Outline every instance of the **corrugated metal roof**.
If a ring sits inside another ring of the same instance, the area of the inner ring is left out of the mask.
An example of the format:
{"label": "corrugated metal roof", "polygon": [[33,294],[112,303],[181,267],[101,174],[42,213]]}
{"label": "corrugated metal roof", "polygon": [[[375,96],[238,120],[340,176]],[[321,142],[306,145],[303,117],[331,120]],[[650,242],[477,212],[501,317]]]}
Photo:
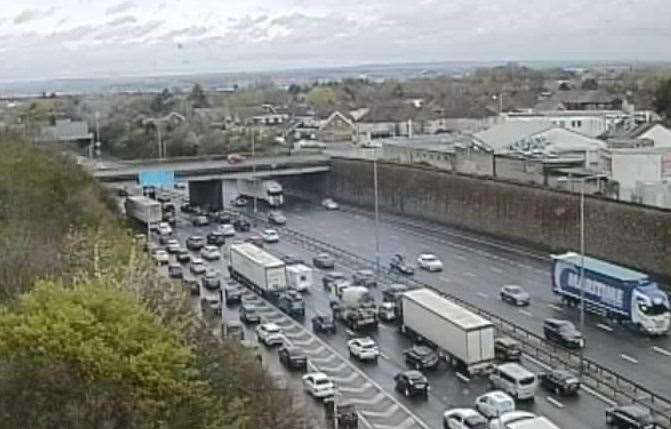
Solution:
{"label": "corrugated metal roof", "polygon": [[404,295],[424,307],[446,316],[453,322],[457,324],[464,330],[470,330],[483,327],[492,326],[490,321],[442,297],[429,289],[422,288],[413,291],[405,292]]}
{"label": "corrugated metal roof", "polygon": [[[648,275],[640,272],[636,271],[594,258],[585,255],[584,262],[584,266],[586,270],[588,270],[604,274],[622,281],[637,281],[648,280]],[[577,267],[581,267],[581,258],[580,254],[573,252],[569,252],[561,255],[552,255],[552,258],[556,260],[571,264]]]}
{"label": "corrugated metal roof", "polygon": [[492,149],[498,151],[509,147],[516,142],[529,137],[540,132],[552,128],[554,125],[545,121],[532,121],[516,121],[506,122],[492,127],[488,129],[474,134],[474,136]]}

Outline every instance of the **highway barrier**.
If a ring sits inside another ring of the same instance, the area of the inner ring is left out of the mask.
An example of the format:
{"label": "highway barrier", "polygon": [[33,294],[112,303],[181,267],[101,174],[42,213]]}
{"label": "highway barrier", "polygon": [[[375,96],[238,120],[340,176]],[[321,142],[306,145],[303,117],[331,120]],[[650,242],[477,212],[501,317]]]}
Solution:
{"label": "highway barrier", "polygon": [[[580,354],[549,343],[536,334],[520,326],[513,324],[497,315],[484,310],[456,296],[441,291],[430,285],[409,277],[403,277],[384,270],[379,274],[390,282],[428,288],[462,306],[488,319],[497,326],[499,333],[512,337],[521,343],[525,355],[551,367],[565,367],[581,375],[582,383],[604,397],[619,404],[635,403],[650,410],[660,427],[671,429],[671,400],[650,390],[588,358],[581,358]],[[272,226],[282,232],[283,237],[309,250],[317,252],[328,252],[342,261],[358,268],[376,269],[375,261],[370,260],[316,238],[286,227]],[[263,218],[256,216],[259,220],[265,222]]]}

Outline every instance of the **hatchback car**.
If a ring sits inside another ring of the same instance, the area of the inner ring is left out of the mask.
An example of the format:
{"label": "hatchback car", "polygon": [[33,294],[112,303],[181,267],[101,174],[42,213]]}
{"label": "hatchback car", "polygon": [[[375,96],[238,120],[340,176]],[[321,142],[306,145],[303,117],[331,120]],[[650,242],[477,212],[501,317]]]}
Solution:
{"label": "hatchback car", "polygon": [[313,263],[314,267],[322,269],[333,269],[335,265],[335,261],[333,257],[327,253],[321,253],[313,258]]}
{"label": "hatchback car", "polygon": [[189,251],[184,249],[180,249],[176,254],[176,260],[180,263],[189,263],[191,259],[191,257]]}
{"label": "hatchback car", "polygon": [[284,337],[281,328],[277,324],[273,323],[263,323],[256,327],[257,340],[267,346],[280,345],[284,342]]}
{"label": "hatchback car", "polygon": [[198,275],[203,274],[205,273],[207,269],[205,263],[202,259],[198,258],[193,258],[190,265],[190,272],[193,274]]}
{"label": "hatchback car", "polygon": [[639,406],[633,405],[625,405],[623,406],[617,406],[606,410],[605,417],[607,425],[623,429],[653,429],[657,427],[649,411]]}
{"label": "hatchback car", "polygon": [[311,323],[312,321],[312,328],[314,332],[319,333],[328,333],[335,334],[337,329],[333,317],[323,315],[319,315],[312,318]]}
{"label": "hatchback car", "polygon": [[475,410],[468,408],[459,408],[446,411],[443,415],[443,429],[488,429],[488,420]]}
{"label": "hatchback car", "polygon": [[335,394],[335,385],[328,375],[321,372],[307,373],[302,378],[304,389],[306,391],[312,396],[316,398],[324,398],[332,396]]}
{"label": "hatchback car", "polygon": [[223,290],[224,297],[227,305],[239,304],[241,302],[242,290],[240,286],[233,281],[229,280],[225,284]]}
{"label": "hatchback car", "polygon": [[239,314],[240,320],[245,323],[256,323],[260,322],[260,317],[255,303],[253,302],[243,300],[240,305]]}
{"label": "hatchback car", "polygon": [[235,230],[241,232],[246,232],[250,231],[251,225],[247,220],[241,217],[239,218],[234,220],[233,225]]}
{"label": "hatchback car", "polygon": [[206,242],[204,237],[196,235],[197,236],[189,236],[186,241],[186,245],[187,249],[192,250],[199,250],[205,246]]}
{"label": "hatchback car", "polygon": [[208,270],[203,277],[202,280],[203,287],[207,289],[214,290],[219,289],[221,284],[220,275],[219,271],[213,270]]}
{"label": "hatchback car", "polygon": [[414,370],[399,372],[394,378],[396,390],[404,394],[404,396],[409,397],[420,396],[428,400],[429,386],[428,380],[421,372]]}
{"label": "hatchback car", "polygon": [[213,231],[209,233],[208,233],[206,238],[207,242],[209,245],[213,245],[221,247],[225,244],[225,237],[222,232],[217,231]]}
{"label": "hatchback car", "polygon": [[560,370],[554,370],[550,372],[541,374],[539,377],[541,386],[553,392],[557,395],[567,396],[570,395],[577,395],[580,388],[580,380],[570,371],[558,369]]}
{"label": "hatchback car", "polygon": [[178,279],[183,277],[183,271],[181,265],[178,263],[170,263],[168,269],[168,274],[170,278],[174,278]]}
{"label": "hatchback car", "polygon": [[508,412],[515,411],[515,402],[513,398],[505,392],[498,390],[489,392],[477,397],[475,401],[475,409],[487,418],[494,418]]}
{"label": "hatchback car", "polygon": [[390,262],[390,271],[395,271],[400,274],[407,275],[414,275],[414,269],[411,265],[406,262],[404,257],[399,254],[395,254],[392,258]]}
{"label": "hatchback car", "polygon": [[221,253],[219,249],[219,247],[212,245],[207,245],[203,249],[202,248],[200,253],[202,258],[208,260],[217,260],[221,258]]}
{"label": "hatchback car", "polygon": [[362,338],[355,338],[347,342],[348,347],[350,356],[358,359],[359,360],[371,360],[377,362],[379,355],[379,350],[375,342],[369,337]]}
{"label": "hatchback car", "polygon": [[422,345],[416,345],[411,348],[403,351],[404,360],[409,367],[419,370],[422,369],[433,369],[437,367],[439,362],[438,354],[432,349],[430,347]]}
{"label": "hatchback car", "polygon": [[307,356],[305,352],[302,348],[293,346],[283,346],[278,349],[278,357],[281,364],[290,369],[299,369],[303,371],[307,371]]}
{"label": "hatchback car", "polygon": [[556,319],[545,319],[543,326],[543,331],[546,340],[554,342],[568,348],[572,348],[576,349],[583,348],[585,344],[581,332],[576,329],[572,322],[566,320]]}
{"label": "hatchback car", "polygon": [[236,231],[233,225],[229,223],[225,224],[219,225],[218,230],[224,237],[230,237],[235,236]]}
{"label": "hatchback car", "polygon": [[278,211],[271,211],[268,216],[268,221],[273,224],[278,225],[285,225],[287,221],[287,220],[286,216],[282,213]]}
{"label": "hatchback car", "polygon": [[530,304],[530,296],[524,289],[519,286],[515,285],[504,285],[500,291],[500,296],[502,301],[518,306],[525,306]]}
{"label": "hatchback car", "polygon": [[177,239],[169,239],[167,243],[167,250],[170,254],[174,254],[178,253],[181,249],[181,247]]}
{"label": "hatchback car", "polygon": [[265,229],[259,233],[265,243],[275,243],[279,242],[279,235],[276,230],[272,229]]}
{"label": "hatchback car", "polygon": [[430,272],[443,271],[443,264],[435,255],[426,253],[427,254],[420,254],[417,259],[417,263],[419,267]]}

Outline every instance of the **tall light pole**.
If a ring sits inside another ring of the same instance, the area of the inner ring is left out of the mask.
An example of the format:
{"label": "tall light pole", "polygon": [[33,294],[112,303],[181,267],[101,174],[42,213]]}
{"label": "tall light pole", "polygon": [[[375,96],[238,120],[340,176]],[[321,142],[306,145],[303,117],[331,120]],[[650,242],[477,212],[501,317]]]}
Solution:
{"label": "tall light pole", "polygon": [[[253,175],[252,180],[255,181],[256,179],[256,172],[255,149],[255,132],[252,128],[251,142],[252,158],[252,167]],[[256,192],[253,199],[253,212],[256,217],[257,211],[257,201]]]}
{"label": "tall light pole", "polygon": [[377,158],[377,153],[373,159],[373,170],[374,192],[374,200],[375,222],[375,244],[376,266],[376,272],[379,276],[380,270],[380,253],[379,230],[379,217],[378,194],[378,181]]}

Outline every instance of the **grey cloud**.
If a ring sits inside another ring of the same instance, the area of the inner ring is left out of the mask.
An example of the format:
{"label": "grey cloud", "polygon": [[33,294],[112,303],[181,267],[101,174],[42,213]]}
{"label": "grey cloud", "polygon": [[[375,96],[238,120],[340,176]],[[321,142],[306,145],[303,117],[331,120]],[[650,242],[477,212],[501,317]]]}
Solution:
{"label": "grey cloud", "polygon": [[135,3],[133,1],[129,0],[125,0],[115,5],[110,7],[106,10],[106,14],[109,15],[117,14],[125,12],[134,7],[135,7]]}
{"label": "grey cloud", "polygon": [[130,43],[149,34],[164,24],[164,21],[160,20],[153,20],[139,25],[129,26],[131,27],[126,26],[122,28],[114,27],[108,27],[99,31],[94,37],[95,40],[100,41],[123,43]]}
{"label": "grey cloud", "polygon": [[203,36],[209,32],[210,28],[203,26],[193,26],[171,31],[157,37],[161,40],[170,41],[174,38],[179,37],[186,37],[195,38]]}
{"label": "grey cloud", "polygon": [[135,23],[137,22],[137,18],[134,18],[136,17],[129,15],[125,15],[127,16],[122,16],[114,19],[105,24],[111,27],[112,27]]}
{"label": "grey cloud", "polygon": [[28,9],[24,10],[14,17],[13,22],[14,24],[19,25],[38,19],[40,19],[49,15],[54,11],[54,8],[51,8],[47,10],[32,9]]}

